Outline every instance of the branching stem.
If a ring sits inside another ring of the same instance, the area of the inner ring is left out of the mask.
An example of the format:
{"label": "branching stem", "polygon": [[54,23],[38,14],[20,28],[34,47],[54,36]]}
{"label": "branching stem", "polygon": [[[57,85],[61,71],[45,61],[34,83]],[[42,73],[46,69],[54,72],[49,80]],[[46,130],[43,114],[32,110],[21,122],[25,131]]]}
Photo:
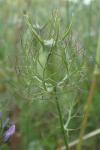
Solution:
{"label": "branching stem", "polygon": [[55,92],[56,100],[56,104],[58,112],[60,122],[61,128],[63,135],[65,146],[66,148],[64,149],[69,150],[68,141],[68,139],[64,129],[64,125],[62,115],[60,106],[56,92],[56,88],[55,87]]}

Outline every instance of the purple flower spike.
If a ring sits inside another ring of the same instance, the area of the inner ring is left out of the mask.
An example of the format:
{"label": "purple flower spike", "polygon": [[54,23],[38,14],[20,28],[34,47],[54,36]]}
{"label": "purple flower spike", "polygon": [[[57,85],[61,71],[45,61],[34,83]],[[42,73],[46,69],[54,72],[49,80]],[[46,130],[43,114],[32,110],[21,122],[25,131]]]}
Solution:
{"label": "purple flower spike", "polygon": [[2,117],[2,112],[0,112],[0,120]]}
{"label": "purple flower spike", "polygon": [[7,142],[11,136],[15,133],[15,125],[13,124],[4,134],[4,142]]}

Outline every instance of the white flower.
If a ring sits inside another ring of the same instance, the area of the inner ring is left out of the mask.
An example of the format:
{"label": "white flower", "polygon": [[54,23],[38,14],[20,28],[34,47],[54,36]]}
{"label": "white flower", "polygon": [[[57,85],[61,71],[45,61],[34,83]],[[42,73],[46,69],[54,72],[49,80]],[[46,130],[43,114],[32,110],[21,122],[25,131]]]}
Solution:
{"label": "white flower", "polygon": [[50,40],[44,40],[44,45],[50,47],[54,46],[55,45],[55,41],[52,37]]}

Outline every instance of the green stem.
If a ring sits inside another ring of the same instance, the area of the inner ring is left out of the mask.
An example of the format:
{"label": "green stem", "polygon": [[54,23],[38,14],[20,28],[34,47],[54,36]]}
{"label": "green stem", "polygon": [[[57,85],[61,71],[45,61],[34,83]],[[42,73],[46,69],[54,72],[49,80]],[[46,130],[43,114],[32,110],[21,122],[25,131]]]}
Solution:
{"label": "green stem", "polygon": [[55,92],[56,100],[56,104],[59,116],[59,117],[61,128],[63,135],[65,145],[66,149],[67,150],[69,150],[68,142],[67,139],[68,139],[65,132],[64,127],[64,125],[62,115],[60,106],[56,92],[56,88],[55,87]]}

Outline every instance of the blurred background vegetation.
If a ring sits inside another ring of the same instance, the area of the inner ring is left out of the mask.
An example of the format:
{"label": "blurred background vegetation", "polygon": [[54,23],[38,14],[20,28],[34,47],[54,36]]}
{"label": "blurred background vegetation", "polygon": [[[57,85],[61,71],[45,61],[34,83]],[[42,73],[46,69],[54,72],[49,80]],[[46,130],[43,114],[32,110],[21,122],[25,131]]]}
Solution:
{"label": "blurred background vegetation", "polygon": [[[66,135],[67,133],[69,143],[77,139],[79,135],[80,124],[82,120],[84,106],[87,100],[92,78],[94,67],[96,63],[95,59],[100,27],[100,17],[99,13],[100,7],[100,0],[94,0],[88,1],[80,0],[74,1],[68,0],[0,0],[0,109],[6,116],[10,114],[10,116],[16,124],[16,135],[7,145],[3,145],[2,150],[53,150],[57,149],[60,150],[64,146],[63,137],[60,127],[59,118],[55,102],[56,96],[57,95],[59,101],[64,122],[66,126]],[[97,79],[97,85],[94,94],[94,96],[86,131],[88,133],[100,128],[100,116],[100,75]],[[84,142],[83,150],[100,150],[100,135],[99,135]],[[54,52],[50,54],[50,45],[56,38],[61,39],[67,29],[68,33],[67,38],[60,43],[56,43],[56,47]],[[33,29],[45,44],[41,47],[41,42],[34,35]],[[69,113],[71,110],[72,116],[76,114],[75,118],[68,121]],[[53,88],[58,85],[59,87],[55,94]],[[49,58],[49,62],[46,62],[49,54],[52,56]],[[31,22],[31,23],[27,21],[27,16]],[[57,30],[60,23],[60,31]],[[56,36],[59,31],[61,33],[56,37]]]}

